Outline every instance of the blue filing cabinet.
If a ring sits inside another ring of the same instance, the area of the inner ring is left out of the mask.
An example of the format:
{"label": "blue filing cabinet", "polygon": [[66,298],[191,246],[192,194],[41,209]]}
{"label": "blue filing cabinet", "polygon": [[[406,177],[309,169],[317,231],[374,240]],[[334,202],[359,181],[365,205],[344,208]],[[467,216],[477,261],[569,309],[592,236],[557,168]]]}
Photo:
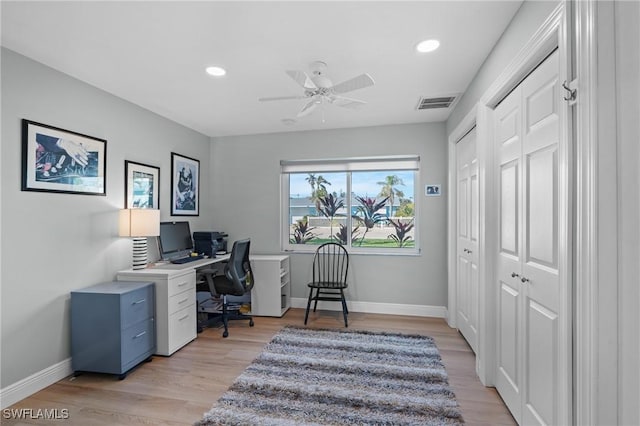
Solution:
{"label": "blue filing cabinet", "polygon": [[156,350],[155,321],[155,288],[153,282],[123,282],[115,281],[102,283],[71,292],[71,342],[72,368],[74,372],[93,372],[117,374],[121,380],[126,377],[127,372],[141,362],[150,358]]}

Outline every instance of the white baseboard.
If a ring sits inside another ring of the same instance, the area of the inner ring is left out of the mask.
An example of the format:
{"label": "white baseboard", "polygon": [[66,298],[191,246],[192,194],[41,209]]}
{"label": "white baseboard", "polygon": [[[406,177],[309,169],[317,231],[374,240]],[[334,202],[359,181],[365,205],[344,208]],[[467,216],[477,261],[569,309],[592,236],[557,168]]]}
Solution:
{"label": "white baseboard", "polygon": [[[347,301],[347,305],[350,312],[377,313],[381,314],[402,315],[426,317],[447,318],[447,308],[443,306],[417,305],[373,302]],[[342,308],[339,302],[331,302],[319,301],[318,308],[324,310],[341,311]],[[291,306],[294,308],[301,308],[306,309],[308,298],[291,298]]]}
{"label": "white baseboard", "polygon": [[0,390],[0,409],[4,409],[25,398],[43,389],[72,374],[71,358],[69,358],[35,373],[30,376]]}

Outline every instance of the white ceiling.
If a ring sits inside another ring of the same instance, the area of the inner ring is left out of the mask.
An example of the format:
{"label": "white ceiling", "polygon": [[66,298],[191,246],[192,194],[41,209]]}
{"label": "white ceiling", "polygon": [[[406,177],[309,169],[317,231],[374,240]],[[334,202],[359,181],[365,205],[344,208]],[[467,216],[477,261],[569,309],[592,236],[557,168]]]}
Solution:
{"label": "white ceiling", "polygon": [[[521,4],[515,1],[346,1],[224,2],[220,1],[56,2],[2,2],[2,45],[172,120],[210,136],[217,136],[438,121],[445,121],[451,110],[415,111],[420,97],[459,93],[464,91]],[[282,119],[295,117],[306,100],[258,102],[259,97],[302,94],[301,87],[285,74],[285,70],[308,70],[309,62],[321,60],[328,64],[327,74],[334,84],[363,73],[369,73],[377,84],[345,95],[368,102],[360,111],[329,105],[287,126]],[[427,38],[438,38],[442,45],[434,53],[418,54],[414,48],[416,43]],[[227,76],[220,78],[209,77],[203,70],[210,65],[220,65],[227,69]]]}

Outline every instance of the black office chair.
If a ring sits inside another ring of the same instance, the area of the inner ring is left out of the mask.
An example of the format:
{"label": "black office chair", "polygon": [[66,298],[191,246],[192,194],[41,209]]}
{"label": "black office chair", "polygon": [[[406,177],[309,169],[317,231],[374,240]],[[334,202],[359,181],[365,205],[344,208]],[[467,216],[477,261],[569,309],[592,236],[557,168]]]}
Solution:
{"label": "black office chair", "polygon": [[210,293],[214,296],[222,296],[222,319],[224,326],[223,338],[228,337],[228,320],[249,320],[249,324],[252,328],[255,324],[251,315],[244,315],[228,309],[227,298],[228,295],[241,296],[251,291],[254,283],[249,257],[250,245],[250,239],[245,239],[234,242],[230,257],[224,268],[224,274],[220,274],[219,271],[211,269],[200,271],[208,284]]}
{"label": "black office chair", "polygon": [[347,276],[349,264],[349,257],[346,249],[341,244],[330,242],[319,246],[316,251],[313,262],[313,281],[307,284],[310,290],[304,323],[306,325],[307,323],[311,302],[315,301],[313,311],[316,312],[318,300],[329,301],[341,301],[342,305],[345,327],[349,327],[347,318],[348,312],[344,292],[347,287]]}

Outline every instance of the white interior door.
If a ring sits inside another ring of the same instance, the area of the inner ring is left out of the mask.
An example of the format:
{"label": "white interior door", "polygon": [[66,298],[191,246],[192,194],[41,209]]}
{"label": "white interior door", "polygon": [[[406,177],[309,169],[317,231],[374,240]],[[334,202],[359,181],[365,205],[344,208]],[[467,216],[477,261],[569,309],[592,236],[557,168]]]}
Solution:
{"label": "white interior door", "polygon": [[518,278],[521,267],[521,246],[520,217],[521,191],[521,153],[522,149],[521,132],[521,88],[518,87],[497,106],[494,113],[498,172],[497,180],[498,184],[498,248],[496,273],[497,299],[497,368],[496,387],[516,420],[521,419],[522,362],[521,326],[522,284]]}
{"label": "white interior door", "polygon": [[568,194],[567,188],[561,188],[559,179],[560,113],[559,55],[556,51],[531,73],[495,110],[496,147],[499,169],[498,183],[499,241],[497,268],[498,306],[498,367],[497,388],[519,424],[563,424],[567,422],[568,410],[563,405],[569,397],[562,394],[567,388],[563,382],[568,380],[570,358],[562,355],[569,353],[570,338],[559,324],[568,324],[564,298],[567,293],[560,287],[569,285],[559,279],[559,259],[568,255],[568,236],[559,234],[560,209],[566,209],[567,203],[560,203],[559,194]]}
{"label": "white interior door", "polygon": [[476,152],[476,132],[475,127],[456,144],[457,178],[457,192],[458,196],[457,209],[457,275],[457,302],[456,325],[475,353],[477,351],[478,309],[478,254],[479,198],[478,164]]}

